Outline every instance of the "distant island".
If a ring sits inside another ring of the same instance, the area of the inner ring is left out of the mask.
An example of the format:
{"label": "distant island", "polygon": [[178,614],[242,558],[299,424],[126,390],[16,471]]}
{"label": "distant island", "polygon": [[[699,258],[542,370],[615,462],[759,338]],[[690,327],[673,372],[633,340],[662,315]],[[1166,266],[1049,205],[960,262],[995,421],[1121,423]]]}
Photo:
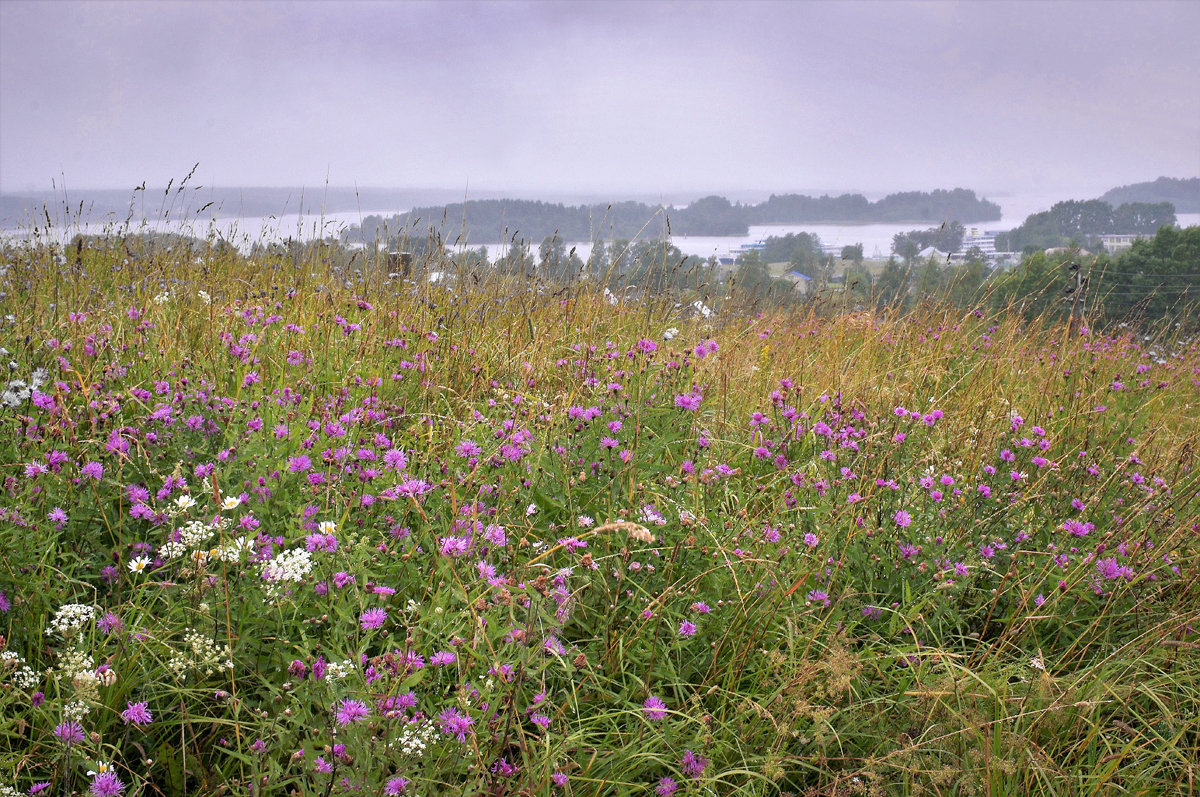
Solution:
{"label": "distant island", "polygon": [[971,190],[960,189],[895,193],[873,202],[860,194],[815,197],[796,194],[771,195],[766,201],[756,204],[733,203],[721,196],[708,196],[681,207],[657,207],[639,202],[569,205],[514,199],[478,200],[419,208],[387,218],[375,214],[346,230],[341,237],[345,242],[368,242],[433,234],[448,242],[539,241],[555,235],[568,241],[672,235],[745,236],[753,224],[940,222],[945,221],[976,222],[1000,219],[1000,205],[978,197]]}
{"label": "distant island", "polygon": [[1170,202],[1178,213],[1200,213],[1200,177],[1182,179],[1176,178],[1160,177],[1154,181],[1133,184],[1112,189],[1098,198],[1115,207],[1127,203],[1155,203]]}

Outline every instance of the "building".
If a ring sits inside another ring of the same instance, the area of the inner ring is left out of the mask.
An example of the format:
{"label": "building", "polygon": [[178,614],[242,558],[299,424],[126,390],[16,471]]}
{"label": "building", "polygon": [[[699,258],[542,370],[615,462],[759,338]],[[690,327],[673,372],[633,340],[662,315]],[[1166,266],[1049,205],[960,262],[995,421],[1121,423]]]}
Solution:
{"label": "building", "polygon": [[974,247],[980,249],[986,258],[990,258],[996,254],[995,239],[1000,231],[992,230],[985,231],[978,228],[972,227],[966,229],[960,249],[964,253]]}
{"label": "building", "polygon": [[780,278],[793,284],[793,289],[797,292],[807,294],[810,286],[812,282],[812,278],[798,270],[792,269],[783,274]]}
{"label": "building", "polygon": [[1147,236],[1139,234],[1107,234],[1100,236],[1100,240],[1103,247],[1109,254],[1116,254],[1130,249],[1135,241]]}

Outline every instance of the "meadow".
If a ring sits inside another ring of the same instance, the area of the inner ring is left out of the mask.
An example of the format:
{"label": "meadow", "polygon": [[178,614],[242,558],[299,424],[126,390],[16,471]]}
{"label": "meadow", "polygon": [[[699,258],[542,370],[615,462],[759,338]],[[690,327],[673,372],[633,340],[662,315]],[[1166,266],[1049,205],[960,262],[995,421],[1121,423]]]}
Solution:
{"label": "meadow", "polygon": [[8,246],[0,259],[0,360],[7,368],[0,404],[0,795],[922,795],[1194,794],[1200,787],[1200,475],[1200,341],[1175,324],[1078,330],[1011,312],[923,303],[908,312],[842,313],[810,305],[774,311],[728,300],[703,317],[668,295],[615,297],[589,281],[549,286],[522,279],[405,280],[368,258],[337,266],[318,245],[293,256],[111,238],[65,248],[48,244]]}

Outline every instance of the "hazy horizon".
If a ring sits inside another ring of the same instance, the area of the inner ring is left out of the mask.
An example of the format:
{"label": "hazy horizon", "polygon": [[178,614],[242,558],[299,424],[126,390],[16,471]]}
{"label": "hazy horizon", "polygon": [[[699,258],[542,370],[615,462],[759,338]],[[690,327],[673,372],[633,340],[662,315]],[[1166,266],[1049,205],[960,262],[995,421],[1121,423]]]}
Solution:
{"label": "hazy horizon", "polygon": [[1128,183],[1200,175],[1200,51],[1200,4],[1181,2],[748,2],[538,2],[172,3],[6,0],[0,6],[0,192],[12,193],[156,187],[181,179],[199,162],[192,184],[223,191],[260,187],[458,191],[469,198],[505,192],[523,196],[692,197],[715,192],[733,199],[788,192],[885,194],[898,191],[964,187],[986,197],[1037,195],[1085,198]]}

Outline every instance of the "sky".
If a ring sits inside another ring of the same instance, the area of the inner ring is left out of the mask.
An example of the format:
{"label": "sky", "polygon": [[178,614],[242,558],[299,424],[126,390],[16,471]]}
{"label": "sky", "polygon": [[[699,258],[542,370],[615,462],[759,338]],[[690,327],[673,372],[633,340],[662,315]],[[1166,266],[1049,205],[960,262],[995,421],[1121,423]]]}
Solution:
{"label": "sky", "polygon": [[1120,184],[1200,173],[1200,2],[1050,2],[877,0],[870,2],[379,2],[0,0],[0,191],[162,186],[199,165],[194,180],[208,186],[385,186],[581,194],[766,193],[789,191],[888,191],[965,187],[989,195],[1014,193],[1091,197]]}

